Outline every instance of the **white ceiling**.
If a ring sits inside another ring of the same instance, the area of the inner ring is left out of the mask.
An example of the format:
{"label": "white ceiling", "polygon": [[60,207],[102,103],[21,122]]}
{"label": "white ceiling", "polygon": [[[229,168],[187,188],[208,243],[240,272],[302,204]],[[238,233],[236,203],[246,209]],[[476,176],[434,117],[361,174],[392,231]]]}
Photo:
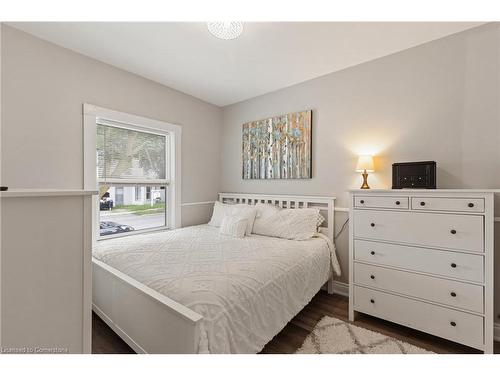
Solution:
{"label": "white ceiling", "polygon": [[277,22],[245,23],[243,35],[235,40],[219,40],[210,35],[204,23],[124,23],[120,22],[86,23],[45,23],[14,23],[10,25],[62,46],[123,69],[137,74],[219,106],[225,106],[371,60],[480,25],[482,23],[456,22],[387,23],[333,22],[319,23],[303,22],[283,23]]}

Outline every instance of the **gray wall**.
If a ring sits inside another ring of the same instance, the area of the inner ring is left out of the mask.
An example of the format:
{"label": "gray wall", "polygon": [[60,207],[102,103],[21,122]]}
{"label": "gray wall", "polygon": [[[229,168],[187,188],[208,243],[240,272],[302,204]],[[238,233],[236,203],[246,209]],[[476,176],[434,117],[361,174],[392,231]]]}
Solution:
{"label": "gray wall", "polygon": [[[83,188],[82,104],[86,102],[111,109],[182,125],[182,202],[189,202],[214,200],[219,189],[220,176],[221,118],[220,108],[151,81],[52,44],[2,24],[2,109],[1,180],[3,185],[21,188]],[[183,210],[183,224],[194,224],[209,221],[210,212],[203,206],[192,206]]]}
{"label": "gray wall", "polygon": [[[438,164],[438,185],[442,188],[500,188],[500,23],[486,25],[312,80],[223,108],[222,190],[229,192],[279,193],[338,196],[337,206],[348,207],[348,189],[360,187],[361,176],[353,171],[359,153],[372,153],[376,155],[376,171],[368,178],[372,187],[388,188],[391,183],[391,163],[400,161],[435,160]],[[241,178],[241,127],[244,122],[305,109],[313,109],[313,178],[309,180],[248,181]],[[348,280],[348,244],[346,231],[336,242],[343,272],[342,281]],[[340,212],[336,214],[337,229],[346,220],[347,214]],[[497,311],[500,311],[500,276],[497,280]],[[497,274],[500,274],[500,251],[497,251]],[[499,228],[497,228],[497,242],[500,248]]]}

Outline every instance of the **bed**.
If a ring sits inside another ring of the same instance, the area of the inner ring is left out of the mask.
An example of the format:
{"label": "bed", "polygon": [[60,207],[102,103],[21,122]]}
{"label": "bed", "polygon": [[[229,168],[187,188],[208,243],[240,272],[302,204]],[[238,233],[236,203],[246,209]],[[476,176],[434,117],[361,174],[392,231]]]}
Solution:
{"label": "bed", "polygon": [[252,234],[240,239],[220,235],[217,228],[204,225],[113,239],[100,242],[93,250],[93,310],[138,353],[257,353],[298,313],[326,283],[331,293],[332,269],[338,267],[333,244],[333,216],[334,198],[232,194],[219,194],[219,200],[223,202],[254,204],[264,202],[290,208],[318,207],[326,220],[318,237],[302,241],[295,241]]}

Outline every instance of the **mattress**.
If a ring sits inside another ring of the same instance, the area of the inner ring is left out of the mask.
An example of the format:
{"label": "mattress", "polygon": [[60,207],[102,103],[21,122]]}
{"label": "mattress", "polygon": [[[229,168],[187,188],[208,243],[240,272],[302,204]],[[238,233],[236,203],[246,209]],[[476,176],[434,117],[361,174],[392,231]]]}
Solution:
{"label": "mattress", "polygon": [[[297,241],[254,235],[238,239],[221,235],[217,228],[202,225],[179,229],[124,237],[100,241],[93,251],[94,257],[164,295],[201,314],[203,319],[200,325],[198,353],[257,353],[309,302],[331,275],[333,250],[325,238],[314,238],[303,241]],[[335,258],[333,264],[338,264]]]}

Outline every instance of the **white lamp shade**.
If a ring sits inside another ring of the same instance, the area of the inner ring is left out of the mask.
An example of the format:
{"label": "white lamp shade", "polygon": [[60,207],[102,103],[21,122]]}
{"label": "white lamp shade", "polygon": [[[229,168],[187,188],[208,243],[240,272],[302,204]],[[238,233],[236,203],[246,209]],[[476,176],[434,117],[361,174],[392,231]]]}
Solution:
{"label": "white lamp shade", "polygon": [[365,170],[368,172],[374,172],[374,166],[373,157],[370,155],[360,155],[358,161],[356,168],[356,172],[364,172]]}

